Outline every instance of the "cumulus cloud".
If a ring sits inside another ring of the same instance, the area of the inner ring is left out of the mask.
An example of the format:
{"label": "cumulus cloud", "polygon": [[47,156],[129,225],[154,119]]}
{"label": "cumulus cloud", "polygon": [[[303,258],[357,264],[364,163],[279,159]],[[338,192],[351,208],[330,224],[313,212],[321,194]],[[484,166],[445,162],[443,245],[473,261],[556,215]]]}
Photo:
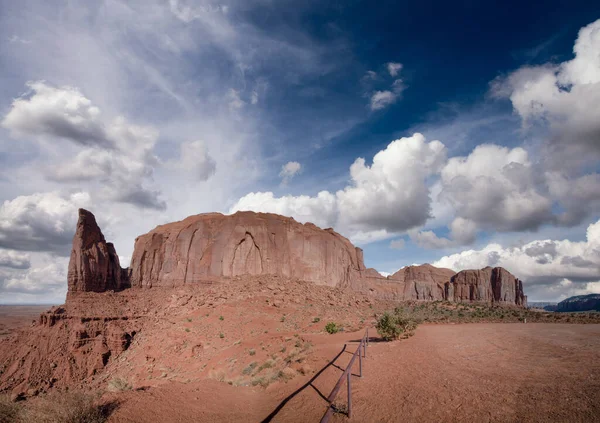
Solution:
{"label": "cumulus cloud", "polygon": [[0,249],[0,267],[6,267],[14,269],[27,269],[31,266],[29,254],[24,253],[12,250]]}
{"label": "cumulus cloud", "polygon": [[[66,139],[81,148],[75,155],[60,163],[46,167],[47,177],[51,180],[61,182],[99,181],[104,186],[103,193],[105,198],[132,204],[140,207],[162,210],[166,209],[166,203],[160,199],[160,192],[146,187],[144,182],[150,179],[158,162],[152,151],[158,137],[158,131],[151,127],[130,124],[123,116],[107,122],[97,107],[76,88],[67,86],[53,87],[41,81],[27,83],[33,92],[29,95],[13,101],[11,108],[1,124],[11,131],[12,135],[18,137],[26,136],[33,137]],[[52,149],[52,145],[44,144],[45,147]]]}
{"label": "cumulus cloud", "polygon": [[430,197],[427,179],[438,172],[444,164],[446,151],[444,145],[438,141],[426,142],[425,137],[419,133],[412,136],[393,141],[386,148],[375,155],[371,165],[367,164],[364,158],[357,158],[350,168],[351,181],[349,185],[333,194],[326,191],[320,192],[316,197],[300,196],[286,196],[276,199],[272,193],[252,193],[243,197],[232,207],[231,211],[242,210],[268,211],[293,216],[299,220],[326,221],[328,226],[333,225],[348,229],[351,237],[361,234],[361,238],[380,239],[382,233],[386,237],[391,233],[405,230],[424,224],[430,213]]}
{"label": "cumulus cloud", "polygon": [[341,223],[369,229],[386,229],[390,231],[402,231],[425,223],[430,213],[430,197],[426,179],[439,171],[446,160],[446,149],[440,141],[427,142],[422,134],[418,134],[392,141],[386,148],[375,155],[370,167],[363,158],[357,158],[350,168],[351,184],[336,194],[339,206]]}
{"label": "cumulus cloud", "polygon": [[236,203],[230,210],[230,214],[239,211],[246,211],[267,212],[280,214],[286,216],[291,216],[302,223],[311,222],[323,228],[334,226],[337,215],[337,204],[335,196],[327,191],[320,191],[316,197],[312,197],[304,195],[298,196],[292,196],[290,195],[276,198],[272,192],[265,192],[249,193],[236,202]]}
{"label": "cumulus cloud", "polygon": [[492,83],[492,95],[509,98],[516,113],[522,118],[524,125],[528,126],[535,125],[548,126],[552,134],[547,139],[549,150],[558,166],[565,166],[567,159],[574,160],[575,165],[591,158],[584,153],[592,153],[596,159],[600,153],[600,111],[597,106],[600,101],[600,58],[597,53],[600,49],[600,19],[580,29],[573,51],[575,55],[574,59],[556,65],[552,64],[524,67]]}
{"label": "cumulus cloud", "polygon": [[44,302],[52,302],[59,303],[63,301],[66,293],[67,287],[65,282],[67,277],[68,258],[64,258],[47,256],[41,256],[36,266],[33,266],[24,272],[0,273],[0,285],[5,296],[12,296],[22,294],[27,296],[44,294],[40,299]]}
{"label": "cumulus cloud", "polygon": [[504,247],[499,244],[490,244],[479,250],[469,250],[443,257],[435,262],[434,266],[450,268],[457,271],[488,266],[502,266],[526,282],[526,291],[532,298],[541,300],[545,296],[553,299],[559,296],[565,297],[576,290],[585,291],[600,279],[600,220],[588,226],[586,240],[579,242],[575,242],[568,240],[539,240],[533,241],[519,247]]}
{"label": "cumulus cloud", "polygon": [[[552,201],[540,192],[534,179],[535,173],[526,151],[521,148],[510,149],[490,144],[484,144],[476,147],[469,156],[451,158],[441,172],[442,191],[441,198],[451,204],[455,210],[457,216],[463,219],[460,223],[465,229],[468,225],[467,221],[473,222],[479,227],[490,228],[502,231],[536,230],[540,225],[553,221]],[[468,234],[472,233],[473,227],[470,223]],[[466,239],[473,239],[470,234]]]}
{"label": "cumulus cloud", "polygon": [[401,63],[392,62],[388,62],[390,63],[387,63],[387,69],[391,77],[396,77],[400,72],[403,66]]}
{"label": "cumulus cloud", "polygon": [[0,247],[9,249],[25,251],[46,251],[64,255],[68,255],[70,251],[69,247],[71,243],[74,231],[74,224],[77,220],[78,207],[89,207],[90,197],[87,192],[79,192],[68,195],[64,195],[56,192],[38,193],[26,196],[20,196],[10,201],[5,201],[0,208]]}
{"label": "cumulus cloud", "polygon": [[77,88],[66,86],[56,88],[48,85],[43,81],[27,82],[30,91],[26,95],[13,101],[10,111],[2,121],[2,126],[10,131],[14,136],[52,136],[67,139],[82,145],[99,145],[105,147],[113,147],[112,141],[108,139],[104,126],[100,119],[100,110],[91,104],[90,100],[84,97]]}
{"label": "cumulus cloud", "polygon": [[295,161],[291,161],[283,165],[279,174],[282,179],[282,184],[286,184],[295,176],[302,170],[301,164]]}

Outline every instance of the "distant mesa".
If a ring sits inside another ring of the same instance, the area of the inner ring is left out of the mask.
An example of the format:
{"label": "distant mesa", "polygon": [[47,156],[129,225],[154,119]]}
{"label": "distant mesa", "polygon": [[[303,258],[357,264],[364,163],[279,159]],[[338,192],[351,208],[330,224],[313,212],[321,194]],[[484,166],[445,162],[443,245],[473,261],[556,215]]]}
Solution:
{"label": "distant mesa", "polygon": [[573,296],[562,301],[557,304],[554,311],[559,312],[572,312],[595,311],[600,311],[600,294],[589,294],[587,295]]}
{"label": "distant mesa", "polygon": [[366,269],[363,260],[363,251],[355,246],[347,239],[330,228],[324,230],[311,223],[302,224],[292,218],[269,213],[239,212],[232,215],[209,213],[191,216],[181,221],[159,226],[136,239],[130,269],[121,269],[114,246],[106,241],[91,212],[80,209],[69,266],[68,279],[69,293],[117,291],[129,288],[171,287],[199,283],[217,278],[228,278],[247,275],[272,275],[303,280],[332,287],[346,288],[369,294],[379,299],[472,302],[526,306],[527,298],[524,294],[522,282],[505,269],[499,267],[455,272],[449,269],[437,268],[428,264],[406,267],[386,278],[373,269]]}

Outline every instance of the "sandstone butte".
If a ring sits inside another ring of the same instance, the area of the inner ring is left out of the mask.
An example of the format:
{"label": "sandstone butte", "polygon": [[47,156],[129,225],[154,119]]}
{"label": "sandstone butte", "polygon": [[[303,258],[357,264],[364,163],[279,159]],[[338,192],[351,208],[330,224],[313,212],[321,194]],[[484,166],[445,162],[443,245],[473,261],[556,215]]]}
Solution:
{"label": "sandstone butte", "polygon": [[114,246],[106,241],[91,212],[80,209],[68,271],[68,293],[117,291],[129,288],[173,287],[189,284],[197,284],[217,278],[228,278],[247,275],[272,275],[303,280],[332,287],[345,288],[371,295],[376,298],[390,300],[444,300],[460,302],[484,302],[489,304],[527,306],[522,282],[501,267],[455,272],[449,269],[437,268],[428,264],[404,267],[386,279],[375,270],[366,268],[363,261],[363,252],[347,239],[330,228],[322,229],[311,223],[302,224],[291,218],[269,213],[239,212],[232,215],[210,213],[191,216],[181,221],[162,225],[136,239],[130,267],[121,269]]}

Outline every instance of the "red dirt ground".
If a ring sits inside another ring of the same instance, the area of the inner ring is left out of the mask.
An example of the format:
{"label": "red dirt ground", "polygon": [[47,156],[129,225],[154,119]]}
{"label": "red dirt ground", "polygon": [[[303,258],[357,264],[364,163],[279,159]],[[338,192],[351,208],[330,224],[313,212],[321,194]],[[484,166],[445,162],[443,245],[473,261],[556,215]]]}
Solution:
{"label": "red dirt ground", "polygon": [[[540,324],[461,324],[457,325],[421,325],[412,338],[390,343],[373,342],[367,352],[367,359],[363,364],[364,378],[353,377],[353,418],[335,414],[333,422],[584,422],[600,421],[600,325]],[[331,335],[317,334],[305,336],[313,343],[311,366],[315,372],[286,382],[276,382],[266,388],[230,385],[213,380],[184,383],[172,382],[146,390],[114,394],[105,397],[107,401],[117,400],[120,404],[108,421],[112,423],[179,422],[316,422],[326,409],[326,402],[320,395],[327,396],[356,348],[356,343],[349,342],[345,352],[341,350],[346,342],[360,339],[362,332]],[[336,401],[341,404],[345,403],[345,385]],[[337,356],[335,362],[319,374],[320,369]]]}

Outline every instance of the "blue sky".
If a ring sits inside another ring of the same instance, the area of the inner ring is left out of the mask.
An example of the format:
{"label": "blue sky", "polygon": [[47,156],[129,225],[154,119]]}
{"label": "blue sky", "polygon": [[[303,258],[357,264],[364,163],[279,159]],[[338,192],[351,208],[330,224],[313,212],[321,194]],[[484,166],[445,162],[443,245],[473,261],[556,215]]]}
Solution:
{"label": "blue sky", "polygon": [[114,242],[124,264],[128,263],[135,237],[157,225],[202,212],[246,209],[276,212],[336,229],[364,249],[366,265],[388,274],[410,264],[428,262],[456,269],[501,265],[524,280],[531,300],[558,300],[574,294],[600,291],[600,123],[600,7],[590,2],[415,3],[346,1],[340,2],[142,0],[110,0],[89,4],[0,1],[0,201],[0,302],[62,302],[66,288],[66,267],[78,206],[94,211],[107,237]]}

